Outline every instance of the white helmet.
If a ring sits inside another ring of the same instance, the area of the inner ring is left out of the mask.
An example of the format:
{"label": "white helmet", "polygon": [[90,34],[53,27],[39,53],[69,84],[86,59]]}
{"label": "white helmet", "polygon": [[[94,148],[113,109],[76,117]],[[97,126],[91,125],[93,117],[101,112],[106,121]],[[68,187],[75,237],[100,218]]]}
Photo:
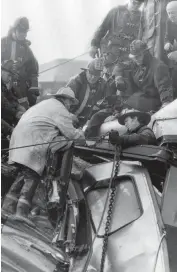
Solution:
{"label": "white helmet", "polygon": [[75,98],[75,94],[74,93],[70,87],[64,87],[60,89],[59,89],[56,94],[48,94],[49,96],[60,97],[64,97],[72,100],[75,105],[79,103],[79,101]]}

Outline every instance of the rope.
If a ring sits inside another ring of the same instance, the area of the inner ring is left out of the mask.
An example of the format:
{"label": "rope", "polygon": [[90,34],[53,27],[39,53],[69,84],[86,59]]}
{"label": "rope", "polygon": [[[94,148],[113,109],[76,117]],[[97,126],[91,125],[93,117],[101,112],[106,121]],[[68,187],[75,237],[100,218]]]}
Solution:
{"label": "rope", "polygon": [[87,272],[87,269],[89,265],[92,255],[93,251],[93,246],[96,239],[100,230],[104,217],[108,203],[109,199],[109,197],[111,189],[114,176],[114,172],[116,161],[116,153],[117,153],[115,149],[115,151],[113,163],[111,176],[110,180],[107,194],[105,203],[101,218],[97,229],[94,237],[92,241],[92,242],[89,253],[86,260],[84,267],[82,271],[85,272]]}
{"label": "rope", "polygon": [[[37,144],[28,145],[16,147],[10,148],[5,148],[0,150],[3,151],[8,151],[17,149],[21,149],[24,148],[37,146],[42,145],[54,143],[57,143],[65,141],[71,141],[75,142],[78,140],[74,139],[62,139],[64,140],[53,141],[45,142]],[[95,137],[86,139],[87,140],[94,141],[95,139],[95,141],[100,139],[100,137]]]}
{"label": "rope", "polygon": [[39,74],[41,74],[48,71],[60,66],[61,66],[74,60],[80,57],[89,53],[90,52],[86,52],[73,58],[61,63],[51,67],[47,69],[40,72]]}
{"label": "rope", "polygon": [[[38,73],[41,74],[48,71],[60,66],[61,66],[74,60],[80,57],[89,53],[90,52],[87,52],[83,53],[75,57],[64,62],[58,64],[42,71]],[[1,67],[1,69],[14,75],[16,75],[20,78],[23,78],[19,73],[15,71],[16,72],[13,72],[10,70],[3,67]]]}

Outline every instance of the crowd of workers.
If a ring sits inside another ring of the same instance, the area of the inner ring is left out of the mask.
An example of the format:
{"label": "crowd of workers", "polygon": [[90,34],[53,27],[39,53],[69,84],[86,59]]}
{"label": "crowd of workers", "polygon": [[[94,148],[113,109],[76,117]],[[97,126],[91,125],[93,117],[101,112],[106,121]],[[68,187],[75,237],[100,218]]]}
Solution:
{"label": "crowd of workers", "polygon": [[[115,7],[110,11],[96,32],[91,42],[90,55],[93,59],[89,62],[87,67],[82,69],[81,73],[69,79],[67,85],[54,94],[49,94],[48,99],[36,104],[36,100],[39,95],[38,80],[38,64],[30,48],[30,42],[26,39],[29,28],[28,18],[23,17],[17,19],[6,37],[2,39],[1,58],[1,68],[2,72],[1,81],[2,88],[1,95],[1,124],[2,136],[10,139],[9,164],[15,164],[19,169],[19,173],[16,179],[5,198],[2,211],[6,214],[15,214],[14,219],[25,221],[29,224],[33,224],[28,219],[32,198],[45,169],[49,145],[43,145],[43,143],[50,142],[62,136],[83,146],[87,138],[97,136],[101,124],[106,120],[118,119],[119,123],[126,126],[128,130],[127,135],[119,136],[118,131],[111,131],[108,138],[112,144],[121,144],[123,148],[133,145],[142,144],[155,144],[156,140],[152,130],[147,127],[151,114],[173,101],[177,94],[177,1],[170,1],[166,8],[168,16],[166,32],[164,39],[164,48],[170,61],[170,67],[162,61],[152,56],[150,50],[145,42],[141,40],[141,31],[139,27],[141,18],[140,6],[144,3],[140,0],[130,0],[128,5]],[[15,149],[20,146],[29,146],[22,149]],[[86,125],[85,131],[81,128]]]}

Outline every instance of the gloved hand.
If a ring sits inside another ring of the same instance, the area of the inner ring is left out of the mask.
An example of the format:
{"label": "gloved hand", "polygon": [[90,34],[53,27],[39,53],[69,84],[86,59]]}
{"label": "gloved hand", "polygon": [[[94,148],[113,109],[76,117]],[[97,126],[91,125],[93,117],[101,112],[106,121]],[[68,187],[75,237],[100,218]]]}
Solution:
{"label": "gloved hand", "polygon": [[116,86],[119,91],[125,91],[126,89],[126,85],[124,80],[122,76],[116,76],[115,78],[115,82]]}
{"label": "gloved hand", "polygon": [[169,59],[174,61],[177,62],[177,51],[174,51],[170,53],[169,52],[168,57]]}
{"label": "gloved hand", "polygon": [[19,111],[16,113],[16,119],[19,120],[21,118],[24,113],[25,112]]}
{"label": "gloved hand", "polygon": [[19,104],[17,108],[18,111],[22,112],[26,112],[26,110],[23,106]]}
{"label": "gloved hand", "polygon": [[165,102],[167,103],[163,103],[161,107],[161,109],[168,105],[170,102]]}
{"label": "gloved hand", "polygon": [[121,143],[121,139],[119,135],[119,132],[114,130],[112,130],[109,134],[109,140],[112,145],[120,145]]}
{"label": "gloved hand", "polygon": [[165,44],[164,49],[166,51],[174,50],[173,49],[173,45],[172,44],[168,42],[168,43]]}
{"label": "gloved hand", "polygon": [[39,88],[37,87],[30,87],[28,90],[29,93],[35,95],[35,96],[39,96],[40,94]]}
{"label": "gloved hand", "polygon": [[99,54],[98,49],[96,46],[92,46],[90,50],[89,55],[93,58],[94,58]]}

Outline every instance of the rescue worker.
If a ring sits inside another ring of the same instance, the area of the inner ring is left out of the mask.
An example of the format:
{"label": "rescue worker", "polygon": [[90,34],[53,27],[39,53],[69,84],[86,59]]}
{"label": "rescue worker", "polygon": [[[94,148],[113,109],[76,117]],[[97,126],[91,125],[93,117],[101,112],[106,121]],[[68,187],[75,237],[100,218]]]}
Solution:
{"label": "rescue worker", "polygon": [[11,61],[6,61],[1,67],[1,134],[6,137],[7,136],[11,135],[12,129],[13,131],[13,126],[16,125],[16,124],[21,117],[25,110],[22,106],[20,106],[17,99],[13,94],[11,88],[9,91],[6,85],[10,82],[12,74],[12,68],[13,62]]}
{"label": "rescue worker", "polygon": [[170,78],[168,66],[160,60],[152,56],[148,49],[147,45],[143,42],[139,40],[136,40],[131,43],[130,48],[130,54],[129,56],[132,61],[130,68],[131,72],[131,78],[132,94],[127,100],[125,104],[133,108],[135,108],[141,111],[149,112],[153,111],[154,112],[165,106],[169,103],[173,101],[173,91],[172,82]]}
{"label": "rescue worker", "polygon": [[124,66],[124,62],[129,61],[128,57],[130,44],[133,40],[138,38],[141,34],[140,25],[141,17],[141,13],[139,9],[142,4],[145,0],[130,0],[128,5],[120,6],[116,7],[109,11],[109,12],[96,32],[91,42],[90,56],[94,58],[98,53],[100,49],[102,56],[103,54],[105,61],[105,73],[109,75],[109,78],[111,75],[115,76],[115,81],[125,87],[123,79],[122,80]]}
{"label": "rescue worker", "polygon": [[15,147],[32,145],[32,146],[20,149],[13,149],[9,151],[9,163],[19,165],[20,173],[16,180],[9,191],[4,202],[2,211],[6,214],[13,213],[16,211],[15,220],[24,221],[28,224],[34,226],[28,218],[29,213],[33,196],[38,185],[42,174],[46,165],[47,157],[48,144],[40,145],[34,145],[53,141],[51,140],[57,141],[57,135],[61,141],[61,136],[65,136],[66,140],[75,140],[82,145],[85,144],[85,138],[83,132],[74,128],[72,124],[72,116],[69,112],[71,105],[79,103],[72,90],[68,87],[61,89],[49,99],[43,101],[30,108],[23,116],[13,131],[10,142],[10,148],[15,148]]}
{"label": "rescue worker", "polygon": [[139,111],[134,109],[124,109],[118,118],[118,120],[121,125],[125,125],[128,130],[128,133],[124,135],[119,136],[119,132],[114,130],[109,133],[109,140],[111,144],[116,145],[116,144],[121,145],[123,149],[131,146],[142,145],[142,144],[149,145],[155,145],[156,143],[156,139],[154,134],[152,130],[148,127],[147,126],[151,119],[151,117],[148,113]]}
{"label": "rescue worker", "polygon": [[79,104],[73,107],[72,112],[78,117],[79,121],[79,125],[82,126],[87,122],[95,112],[99,111],[100,107],[99,108],[99,103],[103,102],[104,98],[112,95],[116,93],[116,88],[115,84],[111,85],[102,78],[101,75],[103,67],[103,63],[102,59],[94,59],[89,62],[87,68],[82,68],[83,71],[75,77],[71,78],[67,85],[74,91],[75,95],[79,102]]}
{"label": "rescue worker", "polygon": [[30,48],[30,41],[26,40],[27,33],[29,30],[29,20],[25,17],[21,17],[16,20],[14,24],[10,29],[7,36],[1,39],[1,63],[8,60],[13,60],[13,69],[17,76],[13,76],[12,79],[11,84],[15,90],[15,93],[18,99],[19,103],[27,109],[30,106],[34,105],[39,94],[38,87],[38,64]]}
{"label": "rescue worker", "polygon": [[169,65],[171,72],[173,84],[175,91],[175,97],[177,97],[177,1],[172,1],[168,3],[166,9],[168,16],[166,31],[165,40],[165,44],[164,49],[168,54],[169,61]]}

